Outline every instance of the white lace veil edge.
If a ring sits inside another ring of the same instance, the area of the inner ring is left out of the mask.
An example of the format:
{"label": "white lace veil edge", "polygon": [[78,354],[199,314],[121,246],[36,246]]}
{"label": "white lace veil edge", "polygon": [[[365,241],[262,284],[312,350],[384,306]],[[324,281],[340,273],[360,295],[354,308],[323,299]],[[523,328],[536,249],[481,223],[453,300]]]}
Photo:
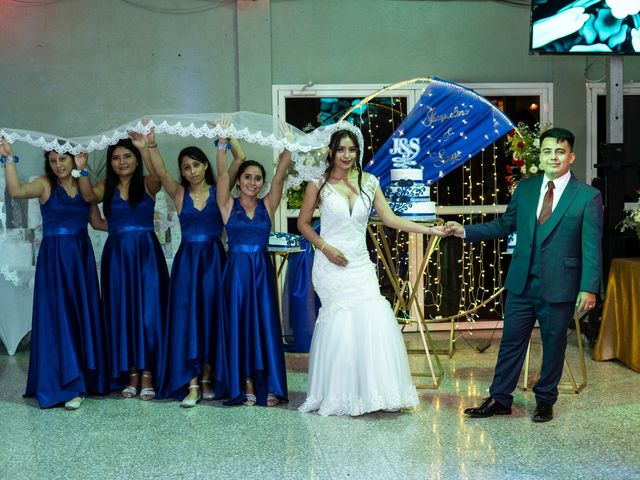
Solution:
{"label": "white lace veil edge", "polygon": [[[9,143],[23,142],[47,151],[75,154],[102,150],[128,136],[128,131],[145,133],[153,126],[157,134],[165,134],[196,138],[205,137],[231,136],[249,143],[255,143],[276,149],[289,149],[292,153],[292,170],[285,183],[285,189],[320,176],[325,171],[327,150],[331,136],[336,131],[346,129],[355,134],[359,143],[360,156],[359,160],[361,165],[364,149],[364,140],[360,129],[347,121],[320,127],[310,133],[305,133],[290,125],[294,138],[286,139],[279,133],[276,119],[269,115],[246,112],[237,112],[227,114],[219,113],[151,115],[147,123],[145,117],[138,118],[113,129],[95,135],[80,137],[68,137],[40,132],[8,128],[0,128],[0,136],[5,138]],[[0,245],[9,241],[7,233],[7,210],[4,201],[5,184],[4,169],[0,170]],[[23,283],[20,273],[11,268],[4,262],[0,262],[0,276],[17,286]],[[224,115],[230,117],[230,125],[226,130],[210,121],[220,119]]]}
{"label": "white lace veil edge", "polygon": [[[7,128],[0,129],[0,135],[10,143],[17,141],[24,142],[48,151],[76,154],[83,152],[89,153],[96,150],[102,150],[127,137],[129,131],[147,133],[153,126],[157,134],[166,134],[197,138],[205,137],[232,136],[240,140],[280,149],[287,148],[291,151],[308,151],[314,147],[303,140],[305,134],[294,127],[290,126],[294,136],[293,140],[288,140],[278,133],[277,121],[270,115],[247,112],[226,113],[176,114],[152,115],[135,119],[113,129],[92,135],[79,137],[67,137],[47,133]],[[223,128],[216,122],[224,116],[229,117],[230,123],[229,128]]]}
{"label": "white lace veil edge", "polygon": [[359,146],[359,164],[362,166],[364,150],[364,139],[360,129],[351,123],[344,121],[333,124],[319,127],[308,134],[305,140],[307,145],[319,145],[321,146],[308,150],[304,150],[292,151],[293,170],[287,178],[285,182],[285,188],[291,187],[318,177],[324,173],[326,169],[326,158],[331,137],[335,131],[347,130],[353,133],[357,138]]}
{"label": "white lace veil edge", "polygon": [[[178,135],[182,137],[205,138],[216,138],[220,136],[231,136],[249,143],[253,143],[279,150],[286,149],[292,152],[293,169],[285,184],[286,188],[314,178],[323,173],[325,166],[326,148],[333,133],[338,130],[345,129],[351,131],[357,136],[360,146],[360,165],[364,149],[364,142],[361,131],[350,122],[342,122],[320,127],[309,133],[305,133],[289,124],[293,137],[287,138],[280,134],[276,119],[270,115],[242,111],[230,113],[173,114],[151,115],[135,119],[113,129],[92,135],[79,137],[68,137],[47,133],[9,128],[1,128],[0,133],[9,143],[23,142],[47,151],[53,151],[75,155],[84,152],[90,153],[96,150],[103,150],[128,136],[129,131],[145,133],[154,127],[156,134]],[[223,128],[215,122],[224,116],[229,117],[230,123],[229,128]]]}

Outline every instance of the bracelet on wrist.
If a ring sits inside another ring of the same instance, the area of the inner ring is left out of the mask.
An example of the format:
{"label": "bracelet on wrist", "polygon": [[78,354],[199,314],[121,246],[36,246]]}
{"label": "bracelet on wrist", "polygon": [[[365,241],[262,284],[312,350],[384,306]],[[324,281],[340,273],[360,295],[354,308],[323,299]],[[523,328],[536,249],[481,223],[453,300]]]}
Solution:
{"label": "bracelet on wrist", "polygon": [[149,148],[155,148],[157,147],[157,143],[153,143],[151,144],[147,144],[145,145]]}
{"label": "bracelet on wrist", "polygon": [[326,241],[323,240],[323,243],[321,247],[320,246],[320,251],[323,252],[323,248],[324,249],[326,245]]}
{"label": "bracelet on wrist", "polygon": [[89,175],[89,171],[85,168],[81,169],[72,169],[71,174],[72,177],[77,179],[81,177],[88,177]]}
{"label": "bracelet on wrist", "polygon": [[226,150],[224,149],[230,150],[231,148],[231,144],[228,142],[227,141],[224,143],[219,142],[219,140],[215,140],[214,143],[214,144],[218,150]]}
{"label": "bracelet on wrist", "polygon": [[11,156],[6,156],[2,155],[4,156],[0,156],[0,164],[15,164],[19,162],[19,158],[17,155]]}

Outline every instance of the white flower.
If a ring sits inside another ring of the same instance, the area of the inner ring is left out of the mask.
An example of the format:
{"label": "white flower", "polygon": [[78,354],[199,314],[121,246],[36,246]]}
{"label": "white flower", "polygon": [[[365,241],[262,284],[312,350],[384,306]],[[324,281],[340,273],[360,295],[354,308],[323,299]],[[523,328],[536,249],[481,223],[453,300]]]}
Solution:
{"label": "white flower", "polygon": [[611,10],[611,14],[618,19],[624,19],[628,15],[632,15],[637,14],[640,10],[640,0],[607,0],[607,4]]}
{"label": "white flower", "polygon": [[317,164],[317,162],[314,158],[310,153],[307,153],[303,155],[305,156],[304,165],[307,166],[313,166]]}
{"label": "white flower", "polygon": [[536,165],[532,165],[529,169],[529,173],[534,174],[536,174],[538,171],[538,167]]}
{"label": "white flower", "polygon": [[295,192],[296,191],[300,190],[301,187],[300,184],[295,184],[297,185],[292,186],[292,188]]}
{"label": "white flower", "polygon": [[540,141],[539,137],[535,138],[534,137],[533,143],[534,147],[539,148],[540,146]]}

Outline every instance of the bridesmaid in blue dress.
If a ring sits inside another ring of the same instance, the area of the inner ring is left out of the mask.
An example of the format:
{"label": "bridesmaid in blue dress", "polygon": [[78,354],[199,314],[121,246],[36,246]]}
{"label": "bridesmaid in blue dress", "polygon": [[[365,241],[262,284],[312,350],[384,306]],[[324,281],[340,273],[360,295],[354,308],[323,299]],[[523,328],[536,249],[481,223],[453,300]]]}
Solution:
{"label": "bridesmaid in blue dress", "polygon": [[289,151],[285,150],[281,154],[269,193],[263,199],[257,198],[265,182],[265,171],[260,163],[248,159],[239,166],[236,182],[240,197],[234,199],[230,194],[224,138],[219,138],[217,158],[217,199],[228,238],[228,255],[223,277],[225,316],[223,329],[219,331],[220,352],[226,351],[226,360],[219,360],[217,367],[226,369],[218,375],[226,380],[227,405],[241,404],[274,406],[281,402],[286,402],[288,397],[281,327],[278,311],[274,273],[267,249],[268,239],[271,228],[271,219],[279,204],[291,156]]}
{"label": "bridesmaid in blue dress", "polygon": [[[195,406],[200,399],[212,400],[215,393],[220,394],[224,393],[224,385],[220,378],[211,378],[211,367],[216,357],[215,347],[222,308],[222,273],[225,255],[220,239],[223,228],[222,219],[216,202],[215,183],[210,163],[205,153],[199,148],[191,146],[182,150],[178,156],[180,183],[174,181],[168,171],[157,147],[150,149],[152,165],[165,190],[174,202],[180,220],[182,239],[172,265],[168,309],[163,366],[160,372],[158,399],[171,397],[181,401],[181,407],[188,408]],[[237,140],[231,140],[234,159],[229,174],[234,176],[239,164],[246,158]],[[156,146],[155,135],[152,130],[147,136],[147,144]]]}
{"label": "bridesmaid in blue dress", "polygon": [[[12,197],[21,199],[38,198],[43,222],[43,237],[36,264],[29,368],[25,397],[36,397],[42,409],[63,403],[68,410],[78,410],[86,394],[105,395],[108,391],[108,380],[98,281],[93,250],[87,232],[91,206],[79,195],[77,181],[72,175],[78,175],[72,155],[45,152],[45,175],[23,185],[19,180],[14,157],[9,144],[3,140],[0,144],[0,153],[5,159],[7,189]],[[92,225],[98,226],[100,216],[94,206],[91,217]]]}
{"label": "bridesmaid in blue dress", "polygon": [[[129,133],[131,138],[122,140],[107,149],[107,179],[94,186],[83,176],[78,184],[86,201],[94,203],[104,201],[103,208],[108,224],[108,237],[103,249],[101,268],[101,280],[105,321],[107,326],[109,340],[111,389],[122,389],[121,394],[126,398],[135,397],[140,389],[140,399],[149,400],[155,397],[153,377],[160,369],[163,352],[163,344],[169,276],[163,252],[153,229],[155,196],[162,185],[150,165],[149,148],[156,145],[147,145],[142,134]],[[144,159],[151,175],[143,176],[142,163]]]}

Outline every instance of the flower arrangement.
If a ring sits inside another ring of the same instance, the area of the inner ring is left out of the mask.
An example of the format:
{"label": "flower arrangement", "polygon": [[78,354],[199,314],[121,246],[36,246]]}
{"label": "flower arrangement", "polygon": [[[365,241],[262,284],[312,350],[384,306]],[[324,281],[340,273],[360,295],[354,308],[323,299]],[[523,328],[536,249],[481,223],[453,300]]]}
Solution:
{"label": "flower arrangement", "polygon": [[[636,235],[640,240],[640,196],[639,198],[635,206],[629,210],[626,210],[626,216],[622,221],[618,223],[617,228],[619,228],[621,232],[628,230],[635,230]],[[640,195],[640,187],[635,191]]]}
{"label": "flower arrangement", "polygon": [[512,193],[518,182],[523,178],[527,178],[543,174],[543,170],[540,165],[539,161],[540,153],[540,135],[550,127],[546,125],[542,126],[538,123],[532,128],[520,121],[515,129],[508,134],[506,145],[508,153],[511,154],[511,165],[507,165],[506,169],[508,174],[505,178],[509,186],[509,189]]}
{"label": "flower arrangement", "polygon": [[286,191],[287,205],[287,209],[300,209],[302,205],[303,201],[304,194],[307,182],[305,180],[299,184],[291,187]]}

